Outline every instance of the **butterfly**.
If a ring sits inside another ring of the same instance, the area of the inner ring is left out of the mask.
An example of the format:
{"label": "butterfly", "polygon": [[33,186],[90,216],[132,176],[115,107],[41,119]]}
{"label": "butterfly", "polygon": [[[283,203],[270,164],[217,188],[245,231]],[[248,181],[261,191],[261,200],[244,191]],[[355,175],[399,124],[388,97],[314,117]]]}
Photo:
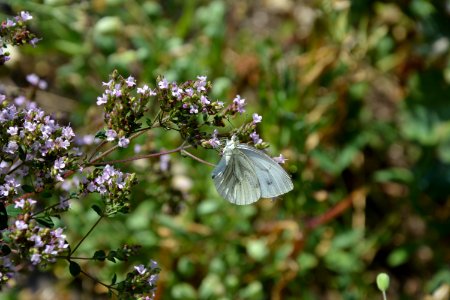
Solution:
{"label": "butterfly", "polygon": [[271,198],[279,196],[293,190],[293,182],[288,174],[277,162],[262,151],[246,144],[241,144],[234,134],[231,139],[227,141],[223,151],[223,155],[219,163],[212,172],[212,178],[219,194],[224,198],[230,202],[239,205],[247,205],[255,202],[262,198]]}

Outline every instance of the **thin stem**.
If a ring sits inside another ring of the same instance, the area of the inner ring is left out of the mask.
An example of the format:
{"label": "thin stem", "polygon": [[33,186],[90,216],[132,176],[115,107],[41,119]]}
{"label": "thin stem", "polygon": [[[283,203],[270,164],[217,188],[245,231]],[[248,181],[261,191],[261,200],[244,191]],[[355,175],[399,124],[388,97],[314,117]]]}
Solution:
{"label": "thin stem", "polygon": [[387,300],[386,293],[385,291],[382,291],[383,296],[383,300]]}
{"label": "thin stem", "polygon": [[86,234],[78,243],[75,247],[70,253],[69,256],[71,256],[79,247],[82,243],[88,236],[99,223],[103,217],[104,216],[100,216],[99,218],[94,224],[91,228]]}
{"label": "thin stem", "polygon": [[[151,126],[145,129],[140,130],[131,135],[129,139],[132,140],[136,138],[144,133],[148,130],[158,127],[168,119],[167,117],[163,119],[160,121],[156,121],[156,120],[160,115],[160,110],[155,117],[155,121],[151,124]],[[102,153],[94,159],[90,158],[88,165],[94,163],[104,157],[108,155],[119,147],[117,144],[109,149]]]}
{"label": "thin stem", "polygon": [[107,284],[106,284],[102,282],[88,273],[82,270],[80,270],[81,273],[95,282],[100,284],[108,288],[108,289],[112,289],[116,290],[117,289],[112,286]]}
{"label": "thin stem", "polygon": [[[118,145],[115,145],[104,152],[102,153],[94,159],[91,159],[89,163],[86,165],[92,164],[104,157],[108,155],[119,147]],[[130,137],[130,141],[131,140],[145,133],[145,131],[141,131],[141,132],[136,133]]]}
{"label": "thin stem", "polygon": [[69,198],[62,201],[51,205],[42,209],[31,214],[31,216],[32,218],[39,214],[43,213],[44,212],[60,205],[63,203],[67,202],[73,199],[78,199],[76,198]]}
{"label": "thin stem", "polygon": [[8,175],[11,174],[23,165],[23,162],[20,163],[12,169],[8,171]]}
{"label": "thin stem", "polygon": [[114,160],[103,162],[94,163],[90,163],[90,165],[102,165],[120,163],[133,161],[146,158],[155,157],[172,153],[175,153],[183,150],[183,149],[191,147],[190,145],[186,146],[181,146],[175,149],[160,152],[156,153],[149,154],[137,156],[125,159],[119,160]]}
{"label": "thin stem", "polygon": [[181,151],[181,153],[186,155],[204,164],[208,165],[212,167],[215,167],[216,165],[210,163],[204,160],[199,158],[192,154],[187,151],[186,152],[183,148]]}
{"label": "thin stem", "polygon": [[[71,260],[95,260],[91,257],[75,257],[71,256],[70,259]],[[63,259],[67,259],[67,256],[53,256],[56,258]]]}
{"label": "thin stem", "polygon": [[89,159],[89,161],[93,159],[93,158],[100,149],[107,143],[106,141],[102,141],[94,150],[92,154],[89,158],[88,161]]}

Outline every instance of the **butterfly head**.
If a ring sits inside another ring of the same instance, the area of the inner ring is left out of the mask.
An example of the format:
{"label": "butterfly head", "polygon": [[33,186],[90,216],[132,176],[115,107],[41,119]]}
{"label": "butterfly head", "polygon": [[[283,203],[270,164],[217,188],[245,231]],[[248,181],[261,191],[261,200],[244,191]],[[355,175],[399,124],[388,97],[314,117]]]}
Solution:
{"label": "butterfly head", "polygon": [[230,140],[227,140],[226,144],[223,150],[223,154],[227,155],[228,154],[229,154],[235,149],[239,142],[237,136],[235,135],[233,135]]}

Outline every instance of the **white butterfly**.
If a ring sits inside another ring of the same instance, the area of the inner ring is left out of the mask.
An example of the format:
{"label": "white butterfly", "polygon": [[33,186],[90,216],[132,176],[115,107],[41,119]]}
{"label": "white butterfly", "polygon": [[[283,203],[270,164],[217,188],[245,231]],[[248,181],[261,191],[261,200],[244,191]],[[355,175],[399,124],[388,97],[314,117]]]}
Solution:
{"label": "white butterfly", "polygon": [[230,202],[239,205],[245,205],[253,203],[262,198],[270,198],[279,196],[293,190],[293,185],[292,180],[285,170],[274,160],[263,152],[245,144],[239,144],[237,137],[233,135],[231,140],[227,141],[226,145],[223,150],[223,156],[219,163],[212,172],[212,177],[217,190],[221,196]]}

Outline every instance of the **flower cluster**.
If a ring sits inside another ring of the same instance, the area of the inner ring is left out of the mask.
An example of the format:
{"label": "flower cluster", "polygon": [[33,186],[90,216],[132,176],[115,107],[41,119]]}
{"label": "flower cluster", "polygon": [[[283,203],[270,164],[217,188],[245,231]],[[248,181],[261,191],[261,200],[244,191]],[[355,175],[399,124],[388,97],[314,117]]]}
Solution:
{"label": "flower cluster", "polygon": [[158,266],[157,261],[151,260],[148,266],[141,265],[135,266],[133,272],[128,273],[125,280],[117,284],[117,288],[121,295],[122,296],[127,299],[126,296],[133,296],[134,299],[147,300],[154,299],[155,295],[156,288],[156,284],[159,277],[160,268]]}
{"label": "flower cluster", "polygon": [[0,281],[7,282],[10,278],[18,276],[15,273],[20,271],[19,266],[27,265],[30,271],[38,265],[41,267],[56,260],[56,257],[67,251],[69,246],[65,239],[62,228],[50,229],[39,224],[37,220],[32,217],[32,212],[37,201],[30,198],[22,198],[15,201],[14,208],[19,212],[15,221],[6,228],[1,231],[1,233],[7,243],[2,244],[2,251],[8,250],[7,256],[2,256],[1,260],[3,267],[0,271]]}
{"label": "flower cluster", "polygon": [[33,18],[27,11],[23,11],[12,19],[8,19],[2,22],[0,26],[0,65],[2,65],[10,59],[10,53],[4,50],[9,43],[15,46],[20,46],[25,44],[29,44],[35,46],[39,40],[36,36],[27,29],[25,23]]}
{"label": "flower cluster", "polygon": [[131,193],[131,189],[137,182],[135,174],[124,173],[115,169],[113,166],[107,165],[103,168],[96,168],[81,182],[81,193],[98,193],[102,196],[105,206],[104,215],[111,216],[119,212],[124,213],[128,211],[129,207],[128,197]]}
{"label": "flower cluster", "polygon": [[42,90],[45,90],[47,87],[47,82],[44,80],[40,78],[35,74],[34,73],[26,76],[27,81],[33,86],[37,87]]}
{"label": "flower cluster", "polygon": [[129,143],[128,136],[141,127],[140,120],[148,109],[147,105],[151,97],[156,93],[145,85],[142,87],[136,87],[136,80],[131,76],[125,78],[114,71],[109,81],[103,83],[105,90],[103,94],[97,98],[97,105],[103,105],[105,110],[104,119],[107,126],[107,130],[103,136],[98,136],[104,138],[108,141],[113,141],[117,140],[120,147],[127,147]]}
{"label": "flower cluster", "polygon": [[[2,151],[0,155],[0,199],[9,204],[12,198],[24,191],[38,191],[51,184],[64,181],[65,172],[76,168],[78,158],[71,145],[74,133],[70,126],[61,126],[53,119],[37,107],[20,108],[3,100],[0,106],[0,147]],[[26,190],[24,187],[27,182],[33,182],[34,190]],[[5,95],[0,95],[0,100],[6,99]]]}
{"label": "flower cluster", "polygon": [[[231,104],[225,107],[224,102],[210,99],[208,94],[212,87],[206,76],[198,76],[197,80],[180,83],[167,81],[164,77],[158,77],[155,89],[151,89],[146,85],[138,87],[133,77],[124,78],[115,71],[111,76],[110,81],[103,84],[106,88],[105,92],[97,98],[97,105],[104,105],[105,111],[104,119],[107,124],[107,130],[98,136],[109,141],[117,141],[120,147],[126,147],[130,142],[129,136],[141,128],[139,121],[144,115],[147,119],[147,123],[150,127],[157,126],[177,130],[185,141],[194,146],[199,145],[206,148],[216,148],[222,145],[216,128],[211,135],[212,127],[225,127],[225,120],[245,112],[246,100],[239,95],[234,98]],[[268,146],[259,136],[255,131],[256,125],[262,121],[262,117],[255,113],[251,122],[245,124],[234,132],[224,135],[238,134],[242,142],[252,141],[258,148],[264,148]],[[150,122],[146,113],[155,107],[153,101],[157,101],[160,109],[154,122]]]}

